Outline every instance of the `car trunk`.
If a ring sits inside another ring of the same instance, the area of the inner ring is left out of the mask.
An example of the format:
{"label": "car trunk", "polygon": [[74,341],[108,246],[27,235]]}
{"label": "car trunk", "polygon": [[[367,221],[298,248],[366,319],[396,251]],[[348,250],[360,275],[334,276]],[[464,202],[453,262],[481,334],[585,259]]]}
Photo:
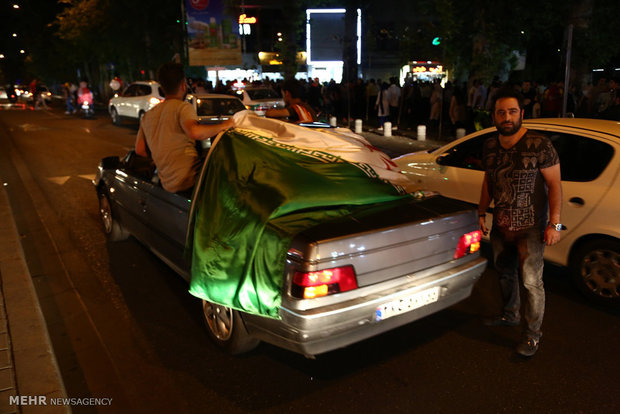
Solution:
{"label": "car trunk", "polygon": [[423,270],[446,264],[449,266],[453,260],[456,247],[462,235],[477,229],[477,219],[471,204],[438,196],[417,200],[411,200],[407,202],[392,202],[368,207],[336,221],[322,224],[303,232],[293,241],[289,254],[289,260],[297,270],[310,271],[353,265],[357,278],[357,284],[361,288],[404,276],[412,277],[416,274],[423,278]]}

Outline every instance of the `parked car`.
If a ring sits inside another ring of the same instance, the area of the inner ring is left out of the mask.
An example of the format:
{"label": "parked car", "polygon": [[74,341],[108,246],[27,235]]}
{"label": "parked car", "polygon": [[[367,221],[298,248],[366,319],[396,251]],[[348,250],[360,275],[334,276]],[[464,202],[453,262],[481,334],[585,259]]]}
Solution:
{"label": "parked car", "polygon": [[277,108],[284,108],[285,104],[279,93],[273,89],[262,87],[247,87],[238,90],[237,92],[246,108],[253,111],[260,116],[264,116],[268,109]]}
{"label": "parked car", "polygon": [[[620,211],[620,123],[605,120],[557,118],[524,120],[523,124],[526,128],[546,135],[552,142],[560,157],[563,194],[561,221],[568,229],[562,232],[562,239],[557,245],[546,247],[544,257],[549,261],[569,268],[579,288],[589,297],[600,303],[620,304],[620,222],[616,219]],[[434,150],[404,155],[394,160],[403,172],[409,175],[417,185],[436,190],[446,196],[477,204],[484,174],[482,166],[482,150],[484,141],[498,132],[494,127],[471,134]],[[489,229],[493,217],[487,217]]]}
{"label": "parked car", "polygon": [[164,100],[164,93],[158,82],[152,81],[139,81],[132,83],[125,89],[123,93],[110,99],[108,106],[108,111],[114,124],[119,126],[122,122],[122,118],[126,118],[140,121],[146,112]]}
{"label": "parked car", "polygon": [[[217,345],[231,353],[250,351],[261,340],[307,356],[311,356],[337,349],[398,327],[448,307],[470,296],[474,284],[486,267],[486,260],[478,255],[480,237],[475,209],[467,203],[421,192],[421,196],[372,204],[328,222],[324,219],[311,224],[286,243],[281,265],[283,285],[274,287],[282,299],[276,319],[203,300],[204,319],[210,336]],[[188,235],[191,209],[207,212],[215,210],[213,205],[193,205],[194,201],[166,191],[158,184],[157,174],[150,160],[138,157],[131,151],[122,159],[115,157],[103,158],[93,181],[100,204],[100,212],[105,232],[112,241],[134,236],[184,278],[190,280],[190,259],[184,252]],[[267,146],[271,138],[259,137],[260,131],[236,129],[221,136],[217,144],[226,148],[238,141],[252,153],[253,146]],[[257,155],[255,159],[236,159],[236,151],[226,152],[213,152],[205,162],[224,168],[241,165],[279,166]],[[271,195],[279,183],[270,170],[269,181],[265,187],[257,187],[257,178],[263,171],[252,173],[252,179],[241,184],[243,195],[236,200],[249,200],[263,215],[252,188],[262,188]],[[208,165],[202,167],[197,186],[207,192],[211,188],[219,188],[214,204],[225,196],[220,187],[207,184],[207,177],[218,177],[224,184],[232,179],[230,174],[208,174]],[[281,122],[277,127],[286,134],[304,132],[307,128]],[[240,231],[248,227],[240,221],[231,221],[230,216],[218,216],[224,227],[229,228],[228,222]],[[320,153],[293,146],[294,154],[318,157]],[[322,138],[344,141],[335,129]],[[273,147],[274,156],[282,156],[283,148],[292,148],[284,144]],[[243,255],[229,251],[226,256],[242,261]],[[227,240],[218,238],[214,245],[229,245]],[[325,184],[322,178],[310,182]]]}

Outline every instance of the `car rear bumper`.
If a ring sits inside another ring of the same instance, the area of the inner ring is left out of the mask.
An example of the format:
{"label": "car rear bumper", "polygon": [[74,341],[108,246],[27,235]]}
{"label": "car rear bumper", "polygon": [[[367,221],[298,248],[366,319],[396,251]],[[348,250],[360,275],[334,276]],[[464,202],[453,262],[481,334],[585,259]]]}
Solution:
{"label": "car rear bumper", "polygon": [[[486,260],[479,257],[453,268],[419,279],[404,277],[404,282],[396,287],[392,284],[383,291],[380,286],[370,294],[333,306],[302,311],[288,309],[283,306],[280,313],[283,319],[279,320],[244,314],[243,316],[250,334],[266,342],[309,356],[315,355],[341,348],[409,323],[444,309],[470,296],[473,286],[486,268]],[[408,298],[436,288],[439,293],[437,301],[413,309],[386,319],[377,319],[377,309],[383,304],[404,298]]]}

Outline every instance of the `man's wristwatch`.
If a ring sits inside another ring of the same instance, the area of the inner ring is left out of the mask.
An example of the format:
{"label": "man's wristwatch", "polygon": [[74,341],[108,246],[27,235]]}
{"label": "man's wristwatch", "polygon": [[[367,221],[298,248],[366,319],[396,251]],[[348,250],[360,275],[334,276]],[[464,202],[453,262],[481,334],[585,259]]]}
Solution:
{"label": "man's wristwatch", "polygon": [[550,227],[554,228],[554,230],[558,231],[558,232],[562,230],[563,226],[561,223],[551,223],[551,222],[547,225]]}

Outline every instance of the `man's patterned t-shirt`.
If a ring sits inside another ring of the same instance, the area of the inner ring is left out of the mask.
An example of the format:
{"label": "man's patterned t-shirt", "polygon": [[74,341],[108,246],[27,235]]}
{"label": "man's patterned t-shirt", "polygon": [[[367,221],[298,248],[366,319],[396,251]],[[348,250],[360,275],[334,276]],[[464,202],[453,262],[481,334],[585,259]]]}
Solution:
{"label": "man's patterned t-shirt", "polygon": [[483,163],[488,181],[489,193],[495,205],[494,212],[494,224],[506,230],[516,231],[536,226],[545,227],[547,219],[547,191],[544,179],[540,171],[559,163],[559,157],[550,140],[544,136],[533,132],[528,131],[511,149],[504,149],[500,144],[499,137],[495,136],[485,141],[483,152]]}

